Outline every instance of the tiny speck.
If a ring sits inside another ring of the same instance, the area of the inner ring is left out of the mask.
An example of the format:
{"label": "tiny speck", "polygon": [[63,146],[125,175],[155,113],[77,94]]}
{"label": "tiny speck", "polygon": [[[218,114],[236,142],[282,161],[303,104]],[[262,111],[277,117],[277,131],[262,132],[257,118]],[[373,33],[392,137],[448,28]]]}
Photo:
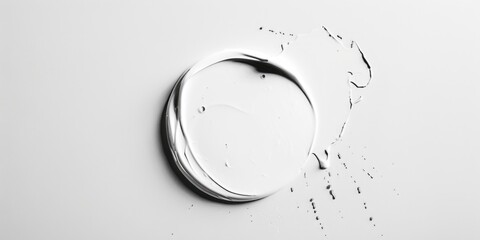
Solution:
{"label": "tiny speck", "polygon": [[335,196],[333,192],[333,190],[330,190],[329,192],[332,198],[332,200],[335,200]]}

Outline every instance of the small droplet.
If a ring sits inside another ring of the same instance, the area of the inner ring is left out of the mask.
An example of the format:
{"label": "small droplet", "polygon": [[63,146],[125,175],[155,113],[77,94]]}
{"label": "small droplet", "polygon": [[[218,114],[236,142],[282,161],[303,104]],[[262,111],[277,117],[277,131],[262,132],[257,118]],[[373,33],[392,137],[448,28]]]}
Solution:
{"label": "small droplet", "polygon": [[335,196],[332,189],[329,191],[329,192],[333,200],[335,200]]}

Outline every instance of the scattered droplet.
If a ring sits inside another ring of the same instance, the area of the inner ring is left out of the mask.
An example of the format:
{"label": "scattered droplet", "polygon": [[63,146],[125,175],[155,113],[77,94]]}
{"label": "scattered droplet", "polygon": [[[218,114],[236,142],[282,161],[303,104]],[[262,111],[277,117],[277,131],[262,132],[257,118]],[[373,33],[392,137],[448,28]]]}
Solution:
{"label": "scattered droplet", "polygon": [[333,192],[333,190],[332,188],[329,192],[333,200],[335,200],[335,196]]}

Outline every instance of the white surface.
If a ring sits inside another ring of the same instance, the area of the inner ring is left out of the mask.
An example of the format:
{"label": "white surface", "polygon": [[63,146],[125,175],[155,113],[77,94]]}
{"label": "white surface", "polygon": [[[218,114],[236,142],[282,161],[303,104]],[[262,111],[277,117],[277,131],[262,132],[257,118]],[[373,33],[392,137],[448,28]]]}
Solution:
{"label": "white surface", "polygon": [[[0,239],[242,239],[349,239],[376,239],[383,233],[385,239],[480,239],[480,185],[478,156],[480,128],[479,73],[480,57],[478,3],[471,1],[427,1],[393,2],[383,1],[317,2],[234,2],[82,1],[0,1]],[[226,48],[253,48],[257,41],[251,32],[261,26],[293,32],[304,32],[323,24],[332,31],[356,39],[373,67],[374,80],[365,99],[354,112],[341,151],[350,165],[351,173],[344,172],[339,162],[333,164],[332,173],[340,173],[332,182],[338,198],[333,202],[324,188],[324,172],[313,170],[293,184],[293,194],[287,188],[264,200],[244,205],[223,205],[199,198],[179,183],[166,163],[157,137],[160,115],[168,93],[182,71],[207,54]],[[314,197],[324,229],[320,229],[307,200]],[[360,182],[363,192],[359,196],[349,178],[350,173]],[[362,168],[370,169],[374,166],[375,179],[371,180],[362,173]],[[374,216],[375,228],[367,219]],[[369,210],[363,210],[363,201],[367,202]]]}

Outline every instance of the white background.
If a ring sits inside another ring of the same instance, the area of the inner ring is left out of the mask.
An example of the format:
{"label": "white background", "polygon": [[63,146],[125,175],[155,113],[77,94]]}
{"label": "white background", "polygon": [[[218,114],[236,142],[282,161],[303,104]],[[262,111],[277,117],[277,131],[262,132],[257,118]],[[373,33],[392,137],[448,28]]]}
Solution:
{"label": "white background", "polygon": [[[480,4],[474,1],[284,1],[190,1],[12,1],[0,0],[0,239],[351,239],[480,239],[480,178],[478,150],[480,146],[480,33],[478,11]],[[305,32],[323,24],[336,33],[353,38],[358,42],[373,68],[374,79],[363,102],[358,105],[340,150],[350,167],[347,173],[338,161],[331,166],[338,200],[332,201],[324,187],[326,173],[312,168],[307,178],[300,177],[295,183],[274,195],[258,202],[240,205],[224,205],[200,198],[184,187],[173,174],[166,161],[158,141],[158,125],[167,94],[182,71],[206,55],[227,48],[248,48],[255,45],[254,36],[259,26],[290,32]],[[349,175],[358,180],[363,192],[358,195]],[[313,215],[309,197],[314,197],[319,213]],[[361,169],[370,170],[376,179],[370,180]],[[368,204],[368,210],[363,209],[363,202]]]}

